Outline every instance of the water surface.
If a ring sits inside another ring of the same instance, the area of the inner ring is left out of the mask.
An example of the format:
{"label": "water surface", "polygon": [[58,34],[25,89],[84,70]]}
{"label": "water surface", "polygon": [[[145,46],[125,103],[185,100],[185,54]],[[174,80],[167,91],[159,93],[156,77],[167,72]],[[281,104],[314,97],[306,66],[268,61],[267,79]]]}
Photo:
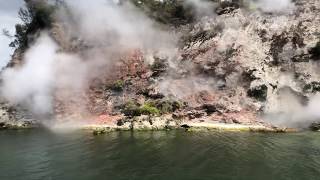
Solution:
{"label": "water surface", "polygon": [[242,133],[219,133],[215,132],[205,133],[192,133],[177,131],[139,132],[116,132],[99,136],[94,136],[90,133],[81,131],[70,133],[55,133],[48,130],[26,130],[22,131],[0,131],[0,180],[35,180],[39,179],[56,180],[96,180],[106,179],[111,180],[121,179],[125,180],[130,179],[142,180],[147,179],[180,180],[225,179],[257,179],[261,180],[268,179],[320,179],[320,134],[316,133],[276,134]]}

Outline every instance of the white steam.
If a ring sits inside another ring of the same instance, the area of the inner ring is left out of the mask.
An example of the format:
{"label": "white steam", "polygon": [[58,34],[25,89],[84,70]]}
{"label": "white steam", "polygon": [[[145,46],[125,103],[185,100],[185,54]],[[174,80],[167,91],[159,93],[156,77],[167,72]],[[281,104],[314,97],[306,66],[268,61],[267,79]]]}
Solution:
{"label": "white steam", "polygon": [[44,115],[52,112],[53,100],[54,94],[56,90],[66,90],[74,92],[82,89],[84,85],[86,73],[86,64],[83,63],[80,58],[74,55],[58,52],[59,46],[49,37],[47,33],[43,33],[34,44],[26,53],[23,60],[23,64],[21,66],[5,70],[3,74],[3,84],[1,92],[4,97],[13,104],[20,104],[25,105],[31,109],[36,114]]}
{"label": "white steam", "polygon": [[[82,0],[75,1],[71,0],[66,0],[67,8],[58,11],[57,18],[62,31],[62,39],[55,38],[56,42],[46,33],[42,34],[32,47],[26,52],[21,66],[5,70],[3,74],[3,85],[0,90],[4,97],[13,104],[23,104],[30,108],[34,113],[47,114],[53,112],[54,99],[57,95],[64,100],[73,102],[73,98],[79,103],[82,99],[76,94],[83,94],[92,79],[98,78],[106,72],[113,74],[112,65],[124,54],[129,51],[138,49],[145,53],[154,52],[162,53],[170,57],[176,50],[176,39],[174,35],[168,32],[148,18],[135,7],[129,3],[118,4],[117,1],[96,0],[92,1]],[[192,77],[177,79],[169,77],[160,83],[160,91],[167,95],[173,95],[182,98],[201,91],[213,91],[219,86],[219,82],[214,78]],[[293,115],[287,119],[295,124],[304,119],[312,120],[320,118],[320,114],[317,110],[320,100],[320,96],[316,96],[305,108],[298,103],[282,112]],[[232,37],[228,34],[237,34],[239,23],[226,21],[224,24],[228,27],[221,35],[221,39],[218,43],[218,50],[225,50],[232,41],[236,44],[254,44],[240,36]],[[292,9],[293,3],[289,0],[259,0],[253,2],[254,6],[266,12],[282,12]],[[194,6],[199,16],[213,14],[214,4],[207,1],[186,0],[187,4]],[[71,43],[76,38],[75,44],[83,43],[84,47],[78,49]],[[257,54],[258,45],[251,50]],[[66,48],[73,53],[61,52]],[[57,30],[50,35],[61,33]]]}
{"label": "white steam", "polygon": [[168,96],[172,96],[176,97],[180,99],[189,98],[187,97],[202,91],[210,91],[215,90],[218,88],[219,82],[213,78],[209,78],[197,76],[192,76],[190,77],[186,77],[178,79],[168,78],[164,80],[159,83],[159,89],[164,95]]}
{"label": "white steam", "polygon": [[47,113],[51,111],[52,106],[51,102],[52,98],[51,94],[54,81],[54,76],[53,78],[54,70],[53,68],[55,59],[54,56],[59,47],[46,35],[42,35],[38,40],[33,47],[28,50],[25,55],[24,60],[24,65],[21,67],[17,67],[13,69],[7,69],[3,74],[3,78],[4,80],[2,90],[1,88],[2,95],[6,97],[11,103],[16,104],[26,104],[30,106],[34,112]]}
{"label": "white steam", "polygon": [[217,3],[213,3],[212,1],[204,0],[185,0],[184,2],[186,6],[190,6],[194,8],[195,11],[198,18],[205,16],[210,16],[214,15],[214,10],[217,5]]}
{"label": "white steam", "polygon": [[290,12],[294,7],[294,3],[293,5],[292,0],[259,0],[257,1],[252,1],[252,5],[255,9],[256,8],[260,9],[265,12],[274,12],[278,13],[283,12]]}
{"label": "white steam", "polygon": [[[131,51],[137,49],[143,52],[150,52],[159,51],[168,54],[172,54],[176,46],[174,36],[155,24],[131,4],[127,3],[120,5],[112,1],[98,0],[92,1],[80,0],[78,1],[66,0],[67,7],[60,9],[57,14],[58,23],[50,33],[43,33],[26,53],[23,59],[21,66],[8,69],[3,72],[3,85],[1,88],[1,93],[7,100],[13,104],[22,104],[27,106],[34,112],[41,115],[50,114],[54,109],[54,98],[58,97],[62,100],[72,104],[77,108],[84,100],[83,95],[90,81],[103,75],[116,73],[112,67],[122,56]],[[74,44],[81,44],[80,47],[74,46]],[[69,53],[63,52],[63,50],[71,51]]]}
{"label": "white steam", "polygon": [[315,122],[319,122],[320,118],[320,113],[319,109],[320,105],[320,94],[317,94],[310,97],[310,101],[306,105],[301,103],[301,99],[294,94],[287,91],[280,95],[278,100],[280,104],[279,105],[277,111],[270,112],[265,115],[265,120],[273,124],[287,127],[302,128],[307,128],[310,124]]}
{"label": "white steam", "polygon": [[112,1],[98,0],[92,1],[80,0],[76,1],[70,0],[66,0],[68,6],[74,21],[70,22],[67,17],[60,13],[60,18],[67,24],[72,24],[68,27],[73,33],[73,35],[77,35],[88,43],[103,46],[108,48],[115,47],[118,49],[131,48],[152,49],[157,50],[174,48],[175,40],[172,35],[155,26],[154,22],[145,15],[129,2],[124,3],[120,5]]}

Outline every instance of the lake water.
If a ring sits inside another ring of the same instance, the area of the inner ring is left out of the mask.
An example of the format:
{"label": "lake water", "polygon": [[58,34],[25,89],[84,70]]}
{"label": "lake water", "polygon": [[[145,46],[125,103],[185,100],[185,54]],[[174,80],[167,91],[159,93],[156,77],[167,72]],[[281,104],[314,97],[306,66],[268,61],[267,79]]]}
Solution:
{"label": "lake water", "polygon": [[245,180],[252,179],[256,180],[273,179],[294,179],[301,180],[320,179],[320,134],[310,132],[291,134],[277,134],[210,132],[159,131],[155,132],[116,132],[99,136],[94,136],[88,132],[79,131],[70,133],[57,133],[47,130],[25,130],[21,131],[0,131],[0,180],[7,180],[109,180],[128,179],[145,180],[180,180],[186,180],[241,179]]}

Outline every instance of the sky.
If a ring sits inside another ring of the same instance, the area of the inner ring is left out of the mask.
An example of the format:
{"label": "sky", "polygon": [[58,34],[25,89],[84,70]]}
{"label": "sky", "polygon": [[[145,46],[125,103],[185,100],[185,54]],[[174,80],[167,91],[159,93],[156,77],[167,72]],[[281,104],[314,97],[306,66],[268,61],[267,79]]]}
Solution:
{"label": "sky", "polygon": [[23,0],[0,0],[0,68],[4,67],[8,62],[10,59],[13,52],[13,48],[10,48],[8,45],[12,40],[4,36],[3,37],[2,30],[4,29],[9,30],[12,35],[15,33],[15,24],[19,23],[18,12],[19,8],[24,5],[23,4]]}

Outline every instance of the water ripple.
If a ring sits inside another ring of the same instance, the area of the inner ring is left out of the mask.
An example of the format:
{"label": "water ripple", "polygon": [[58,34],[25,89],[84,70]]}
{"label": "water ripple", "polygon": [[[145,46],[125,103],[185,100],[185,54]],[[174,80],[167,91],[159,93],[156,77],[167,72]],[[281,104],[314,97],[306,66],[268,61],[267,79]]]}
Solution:
{"label": "water ripple", "polygon": [[20,180],[31,179],[107,179],[157,179],[263,179],[317,179],[320,172],[320,147],[319,134],[311,133],[283,134],[235,133],[214,132],[200,133],[191,133],[179,131],[147,132],[116,132],[107,134],[103,136],[94,136],[90,133],[83,132],[61,133],[55,133],[44,131],[0,132],[0,139],[1,145],[0,152],[0,179]]}

